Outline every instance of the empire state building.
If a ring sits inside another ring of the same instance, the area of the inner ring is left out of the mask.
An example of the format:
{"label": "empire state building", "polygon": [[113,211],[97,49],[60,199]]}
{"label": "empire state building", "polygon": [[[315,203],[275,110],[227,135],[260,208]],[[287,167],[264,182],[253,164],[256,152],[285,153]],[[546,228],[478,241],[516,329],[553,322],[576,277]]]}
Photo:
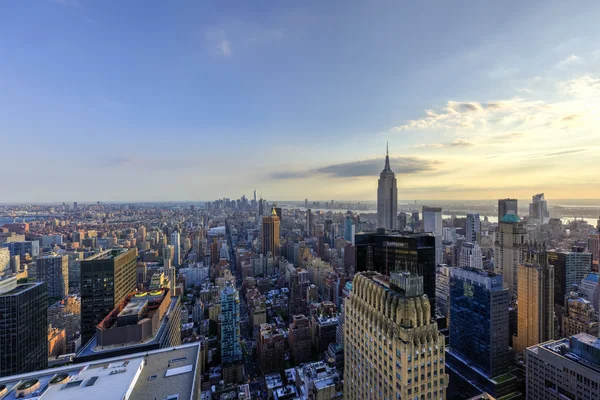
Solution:
{"label": "empire state building", "polygon": [[377,206],[378,228],[383,228],[391,230],[396,229],[397,225],[397,183],[394,172],[390,169],[389,154],[386,147],[386,153],[385,166],[381,173],[378,181]]}

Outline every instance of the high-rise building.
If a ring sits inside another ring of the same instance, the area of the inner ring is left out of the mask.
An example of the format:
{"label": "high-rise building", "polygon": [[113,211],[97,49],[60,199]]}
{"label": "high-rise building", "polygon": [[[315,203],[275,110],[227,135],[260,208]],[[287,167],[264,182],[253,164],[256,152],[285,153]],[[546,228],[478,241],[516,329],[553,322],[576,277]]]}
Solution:
{"label": "high-rise building", "polygon": [[450,280],[451,272],[453,268],[445,264],[436,266],[436,282],[435,286],[436,292],[436,314],[442,316],[446,317],[446,326],[449,326],[450,320]]}
{"label": "high-rise building", "polygon": [[586,333],[594,336],[598,336],[598,322],[595,316],[595,309],[590,301],[582,298],[576,293],[572,293],[565,299],[565,313],[562,318],[562,337],[568,337],[580,333]]}
{"label": "high-rise building", "polygon": [[468,267],[483,270],[483,262],[481,249],[479,245],[475,242],[462,242],[460,249],[459,267]]}
{"label": "high-rise building", "polygon": [[400,212],[398,215],[398,222],[397,229],[400,231],[402,231],[406,230],[407,222],[408,221],[407,214],[404,212]]}
{"label": "high-rise building", "polygon": [[7,242],[2,245],[9,249],[11,256],[19,255],[21,260],[24,260],[26,254],[33,258],[39,256],[39,243],[38,239],[33,241]]}
{"label": "high-rise building", "polygon": [[0,377],[30,372],[47,368],[48,352],[48,337],[47,312],[48,306],[46,284],[42,282],[35,283],[17,284],[16,276],[12,276],[4,279],[0,278]]}
{"label": "high-rise building", "polygon": [[306,233],[308,237],[312,237],[314,233],[314,216],[311,209],[307,209],[306,214]]}
{"label": "high-rise building", "polygon": [[283,330],[274,324],[267,324],[265,323],[260,325],[259,338],[258,336],[257,350],[260,368],[260,371],[264,374],[266,373],[277,372],[284,369],[284,358],[285,334]]}
{"label": "high-rise building", "polygon": [[443,227],[442,222],[442,209],[438,207],[433,207],[423,206],[423,231],[427,233],[432,233],[435,238],[435,259],[436,265],[441,264],[443,259],[442,238]]}
{"label": "high-rise building", "polygon": [[307,313],[307,309],[306,296],[310,283],[307,270],[300,268],[293,268],[293,266],[289,274],[289,286],[288,315],[298,315]]}
{"label": "high-rise building", "polygon": [[347,215],[344,222],[344,239],[349,242],[350,242],[354,245],[355,244],[354,239],[356,228],[353,220],[350,215]]}
{"label": "high-rise building", "polygon": [[587,242],[587,249],[592,255],[592,257],[594,261],[598,261],[600,256],[600,235],[596,234],[589,236]]}
{"label": "high-rise building", "polygon": [[549,220],[549,213],[547,209],[547,202],[543,193],[532,196],[532,201],[529,206],[529,217],[541,224],[547,223]]}
{"label": "high-rise building", "polygon": [[518,265],[522,263],[522,256],[523,250],[526,246],[527,231],[524,225],[515,214],[506,214],[499,223],[495,237],[494,246],[494,272],[503,276],[504,281],[508,286],[511,297],[517,295]]}
{"label": "high-rise building", "polygon": [[125,296],[136,288],[136,269],[137,249],[114,249],[99,253],[80,262],[81,274],[81,316],[82,346],[89,341],[96,332],[96,327],[117,305]]}
{"label": "high-rise building", "polygon": [[466,241],[473,243],[480,243],[481,226],[480,215],[477,213],[468,213],[466,219],[467,224],[466,229]]}
{"label": "high-rise building", "polygon": [[220,316],[221,328],[221,358],[224,363],[230,363],[242,360],[242,355],[240,329],[240,306],[239,293],[235,287],[229,281],[226,286],[222,291],[220,296],[221,302],[221,312]]}
{"label": "high-rise building", "polygon": [[292,320],[288,334],[289,340],[289,344],[294,362],[297,365],[311,361],[311,336],[309,320],[305,315],[293,315],[291,318]]}
{"label": "high-rise building", "polygon": [[596,399],[600,398],[600,341],[597,337],[584,333],[580,333],[569,338],[538,344],[526,349],[526,399],[531,400]]}
{"label": "high-rise building", "polygon": [[352,290],[345,304],[344,371],[344,399],[350,400],[376,398],[426,398],[445,399],[448,377],[445,372],[445,350],[444,336],[438,332],[438,326],[431,318],[431,308],[427,296],[423,294],[423,278],[407,273],[393,273],[391,279],[375,272],[362,272],[355,275]]}
{"label": "high-rise building", "polygon": [[592,266],[592,254],[586,252],[552,250],[548,252],[548,262],[554,266],[554,301],[558,304],[562,305],[566,295],[571,291],[574,285],[579,285],[582,280],[590,274]]}
{"label": "high-rise building", "polygon": [[513,340],[515,352],[522,352],[528,347],[554,339],[554,267],[548,263],[547,253],[542,246],[533,246],[523,252],[523,261],[518,268],[518,321],[517,336]]}
{"label": "high-rise building", "polygon": [[518,199],[513,199],[508,198],[504,199],[498,199],[498,222],[502,221],[502,220],[507,214],[511,214],[517,216],[518,214]]}
{"label": "high-rise building", "polygon": [[501,276],[476,269],[458,268],[453,268],[451,273],[450,296],[450,352],[455,353],[464,359],[468,360],[485,373],[488,378],[496,377],[508,372],[510,358],[509,349],[509,294]]}
{"label": "high-rise building", "polygon": [[279,256],[280,236],[280,218],[276,214],[275,209],[273,208],[270,216],[262,216],[262,236],[261,240],[262,246],[262,254],[266,255],[270,253],[274,256]]}
{"label": "high-rise building", "polygon": [[37,281],[46,282],[48,293],[48,297],[57,299],[61,299],[67,295],[69,290],[69,259],[68,255],[49,254],[51,255],[39,257],[36,262],[36,272],[35,277]]}
{"label": "high-rise building", "polygon": [[171,234],[171,245],[175,246],[174,247],[174,250],[173,265],[177,267],[180,266],[181,262],[181,252],[180,235],[178,231],[176,231]]}
{"label": "high-rise building", "polygon": [[382,228],[391,230],[396,229],[397,223],[397,209],[398,201],[397,196],[398,192],[397,187],[397,183],[394,172],[391,170],[389,156],[387,151],[384,168],[380,174],[380,177],[378,181],[377,202],[377,208],[378,228]]}
{"label": "high-rise building", "polygon": [[428,297],[434,314],[436,309],[435,292],[436,275],[435,248],[435,238],[431,233],[389,232],[379,230],[375,232],[362,232],[355,235],[356,245],[356,271],[375,271],[387,275],[394,271],[407,271],[423,277],[424,285],[424,292]]}
{"label": "high-rise building", "polygon": [[137,228],[137,237],[141,242],[146,241],[147,231],[145,226],[142,225]]}
{"label": "high-rise building", "polygon": [[2,248],[4,247],[0,248],[0,277],[4,275],[9,275],[13,272],[11,269],[11,256],[10,252],[8,248]]}

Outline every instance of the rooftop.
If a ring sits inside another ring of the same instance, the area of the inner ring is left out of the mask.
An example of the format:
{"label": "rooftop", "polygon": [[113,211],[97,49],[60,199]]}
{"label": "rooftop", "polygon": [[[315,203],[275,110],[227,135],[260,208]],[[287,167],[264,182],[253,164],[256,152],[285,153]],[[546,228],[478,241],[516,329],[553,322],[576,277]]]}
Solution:
{"label": "rooftop", "polygon": [[0,385],[6,385],[8,392],[3,400],[31,399],[56,400],[93,400],[116,399],[145,400],[154,398],[161,399],[192,399],[195,390],[199,388],[200,382],[196,381],[196,371],[200,348],[200,343],[193,343],[176,347],[112,358],[87,363],[77,364],[19,375],[0,378]]}
{"label": "rooftop", "polygon": [[84,259],[83,261],[93,261],[113,259],[118,257],[131,250],[127,248],[123,248],[121,249],[112,249],[101,252]]}

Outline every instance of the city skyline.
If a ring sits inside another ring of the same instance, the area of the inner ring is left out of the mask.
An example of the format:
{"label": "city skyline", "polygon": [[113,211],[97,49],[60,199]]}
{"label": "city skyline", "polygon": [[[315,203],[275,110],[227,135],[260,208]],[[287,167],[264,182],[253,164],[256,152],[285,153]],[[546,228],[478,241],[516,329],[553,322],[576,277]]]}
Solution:
{"label": "city skyline", "polygon": [[[544,192],[548,198],[600,198],[600,179],[591,168],[598,152],[600,93],[600,34],[596,28],[597,2],[582,2],[577,9],[559,1],[504,4],[439,4],[434,8],[419,4],[357,5],[349,9],[332,3],[275,4],[263,1],[253,6],[238,2],[236,7],[187,3],[174,6],[76,0],[52,0],[29,7],[25,1],[3,5],[6,19],[0,26],[0,76],[11,77],[0,79],[3,158],[11,166],[11,183],[3,202],[61,201],[82,196],[105,201],[132,201],[201,200],[250,194],[259,186],[264,197],[285,200],[305,198],[375,200],[376,178],[383,164],[385,142],[389,141],[391,169],[397,174],[399,199],[468,199],[527,198],[533,193]],[[103,178],[111,181],[110,188],[96,183]],[[38,191],[26,190],[35,181]],[[33,20],[35,27],[21,32]],[[24,151],[32,162],[23,162]]]}

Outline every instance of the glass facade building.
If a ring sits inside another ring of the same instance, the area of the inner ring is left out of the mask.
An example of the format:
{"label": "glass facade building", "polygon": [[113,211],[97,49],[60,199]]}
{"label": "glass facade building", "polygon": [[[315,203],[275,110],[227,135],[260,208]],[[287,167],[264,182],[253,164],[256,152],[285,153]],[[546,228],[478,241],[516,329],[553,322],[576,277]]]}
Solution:
{"label": "glass facade building", "polygon": [[480,270],[468,268],[453,268],[451,272],[450,287],[450,347],[453,352],[470,361],[486,373],[490,378],[506,373],[509,366],[509,289],[503,285],[502,276]]}

